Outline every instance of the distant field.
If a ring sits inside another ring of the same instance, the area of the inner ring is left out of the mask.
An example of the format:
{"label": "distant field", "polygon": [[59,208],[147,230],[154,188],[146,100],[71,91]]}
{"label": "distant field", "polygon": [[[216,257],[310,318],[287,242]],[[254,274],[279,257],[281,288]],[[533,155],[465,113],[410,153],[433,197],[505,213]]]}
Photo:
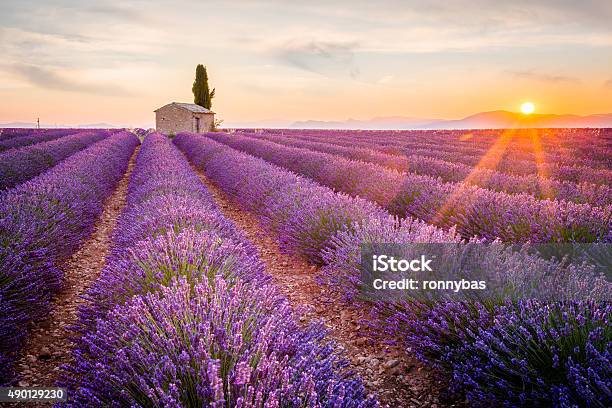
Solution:
{"label": "distant field", "polygon": [[[318,406],[331,407],[410,406],[612,406],[612,341],[610,296],[612,285],[612,129],[538,129],[379,131],[271,129],[235,129],[203,134],[182,133],[172,137],[155,132],[101,129],[2,129],[0,136],[0,385],[68,387],[70,406]],[[370,298],[373,282],[361,259],[364,249],[391,247],[398,257],[413,252],[416,244],[441,244],[438,259],[458,280],[488,282],[489,292],[443,290],[433,295],[393,289]],[[542,247],[569,254],[566,258],[545,256]]]}

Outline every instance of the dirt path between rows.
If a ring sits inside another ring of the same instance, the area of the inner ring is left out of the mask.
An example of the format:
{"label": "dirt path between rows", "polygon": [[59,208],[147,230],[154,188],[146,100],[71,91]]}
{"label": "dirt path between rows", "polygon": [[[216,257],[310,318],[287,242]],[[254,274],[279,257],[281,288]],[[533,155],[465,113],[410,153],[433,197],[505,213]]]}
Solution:
{"label": "dirt path between rows", "polygon": [[111,237],[118,218],[125,205],[129,178],[134,166],[139,147],[137,147],[129,162],[127,170],[114,192],[105,202],[104,209],[95,226],[93,234],[64,264],[64,289],[53,298],[50,312],[47,319],[34,325],[29,334],[26,346],[17,365],[18,385],[22,387],[52,387],[57,379],[60,366],[69,362],[72,357],[72,343],[71,338],[74,334],[69,328],[75,324],[79,307],[83,302],[82,296],[98,277],[104,265],[111,243]]}
{"label": "dirt path between rows", "polygon": [[225,216],[242,229],[257,248],[261,260],[265,263],[267,272],[273,277],[274,282],[295,308],[303,312],[299,319],[303,322],[315,319],[323,322],[330,331],[331,337],[342,347],[353,368],[363,379],[368,389],[378,397],[381,402],[392,407],[449,407],[454,405],[444,401],[440,393],[447,387],[436,379],[434,373],[398,348],[383,344],[373,344],[364,332],[363,322],[367,317],[369,306],[362,304],[348,305],[316,282],[316,277],[319,272],[318,268],[297,257],[281,253],[277,240],[264,230],[253,214],[243,210],[201,172],[194,168],[211,193]]}

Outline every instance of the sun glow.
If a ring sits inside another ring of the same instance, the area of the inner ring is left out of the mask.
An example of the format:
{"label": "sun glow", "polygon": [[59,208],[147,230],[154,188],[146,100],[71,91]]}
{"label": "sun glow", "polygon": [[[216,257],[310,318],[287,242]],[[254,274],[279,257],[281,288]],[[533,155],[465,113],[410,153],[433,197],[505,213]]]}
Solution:
{"label": "sun glow", "polygon": [[524,102],[521,106],[521,112],[526,115],[528,115],[534,112],[535,110],[535,105],[531,102]]}

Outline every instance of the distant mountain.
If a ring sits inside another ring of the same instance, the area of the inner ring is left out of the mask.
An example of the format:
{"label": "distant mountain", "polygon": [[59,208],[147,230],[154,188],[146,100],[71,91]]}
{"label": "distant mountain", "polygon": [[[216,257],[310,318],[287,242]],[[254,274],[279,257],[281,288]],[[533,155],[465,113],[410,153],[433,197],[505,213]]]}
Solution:
{"label": "distant mountain", "polygon": [[585,116],[566,114],[561,115],[549,114],[536,114],[526,115],[519,113],[500,110],[478,113],[459,120],[439,120],[397,116],[389,117],[379,117],[367,120],[361,120],[349,119],[345,121],[319,121],[311,120],[294,122],[291,126],[292,128],[313,129],[443,129],[471,129],[504,128],[551,127],[612,127],[612,114],[597,114]]}
{"label": "distant mountain", "polygon": [[311,120],[294,122],[291,126],[292,128],[313,129],[399,129],[409,129],[416,128],[427,125],[437,120],[435,119],[427,119],[410,117],[396,116],[391,116],[387,117],[377,117],[367,120],[348,119],[347,121],[321,121]]}
{"label": "distant mountain", "polygon": [[287,121],[279,119],[265,119],[267,120],[251,121],[233,121],[231,120],[223,122],[221,127],[226,129],[231,128],[256,128],[260,129],[269,128],[289,128],[291,125],[291,121]]}
{"label": "distant mountain", "polygon": [[105,123],[95,123],[91,124],[84,124],[78,125],[75,127],[80,128],[89,128],[106,129],[119,128],[123,128],[126,126],[122,126]]}
{"label": "distant mountain", "polygon": [[612,114],[599,114],[584,116],[565,114],[561,115],[551,114],[533,114],[527,115],[501,110],[475,114],[459,120],[455,120],[435,121],[420,127],[427,129],[467,129],[490,128],[545,128],[588,127],[612,127]]}
{"label": "distant mountain", "polygon": [[22,122],[10,122],[12,123],[8,123],[0,124],[0,128],[36,128],[37,124],[36,123]]}
{"label": "distant mountain", "polygon": [[[271,119],[259,121],[223,123],[223,128],[286,128],[311,129],[362,129],[366,130],[383,129],[395,130],[410,129],[475,129],[498,128],[555,127],[612,127],[612,113],[604,114],[596,114],[584,116],[568,114],[534,114],[526,115],[509,111],[497,110],[498,111],[482,112],[457,120],[450,120],[396,116],[378,117],[363,120],[353,119],[348,119],[344,121],[323,121],[311,120],[291,122]],[[72,125],[59,125],[41,124],[41,127],[54,128],[111,128],[134,127],[103,123]],[[36,123],[22,122],[14,122],[10,123],[0,124],[0,127],[36,128]],[[147,128],[151,125],[143,125],[142,128]]]}

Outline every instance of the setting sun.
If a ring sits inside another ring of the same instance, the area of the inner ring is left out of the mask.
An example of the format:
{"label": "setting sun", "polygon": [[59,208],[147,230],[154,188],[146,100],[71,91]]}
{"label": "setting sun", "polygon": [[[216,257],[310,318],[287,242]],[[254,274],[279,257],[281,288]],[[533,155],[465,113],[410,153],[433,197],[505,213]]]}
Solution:
{"label": "setting sun", "polygon": [[535,105],[531,102],[525,102],[521,105],[521,109],[520,107],[522,113],[527,115],[533,113],[535,110]]}

